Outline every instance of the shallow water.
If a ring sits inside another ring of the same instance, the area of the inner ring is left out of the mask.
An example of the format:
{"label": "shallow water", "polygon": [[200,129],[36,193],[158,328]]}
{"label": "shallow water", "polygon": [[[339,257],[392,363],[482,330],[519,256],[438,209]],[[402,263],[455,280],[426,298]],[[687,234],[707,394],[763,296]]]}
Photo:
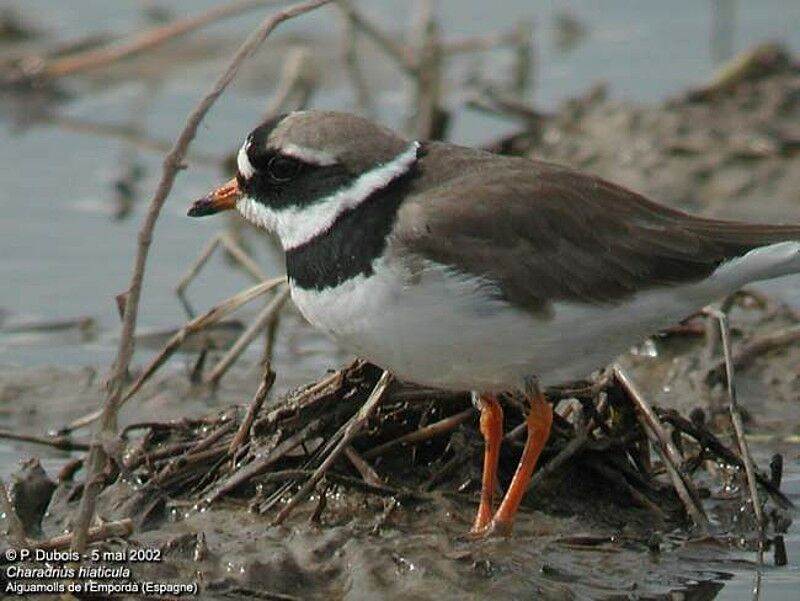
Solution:
{"label": "shallow water", "polygon": [[[123,142],[46,125],[19,129],[12,100],[2,99],[0,119],[0,324],[93,318],[96,333],[0,333],[0,366],[7,368],[55,365],[74,368],[89,365],[105,368],[115,353],[117,319],[114,298],[128,283],[135,238],[144,207],[159,177],[161,153],[140,150],[133,153],[143,172],[132,217],[115,221],[113,181],[130,149]],[[777,39],[800,53],[800,3],[789,0],[646,3],[572,1],[569,6],[588,28],[586,38],[567,54],[555,49],[553,19],[564,3],[517,0],[491,5],[475,0],[447,0],[440,4],[445,33],[454,36],[507,29],[516,17],[533,15],[537,21],[535,81],[531,96],[537,105],[548,108],[599,79],[608,80],[612,96],[654,102],[708,78],[718,59],[766,39]],[[213,80],[223,60],[255,21],[254,12],[205,31],[196,45],[171,72],[143,61],[139,68],[158,84],[143,84],[135,64],[128,75],[110,83],[94,78],[76,80],[73,99],[58,107],[68,118],[119,124],[141,118],[145,133],[169,142],[181,128],[186,115]],[[186,318],[172,291],[176,282],[221,224],[216,220],[190,220],[184,216],[189,203],[225,177],[217,168],[191,163],[179,177],[158,225],[150,258],[140,314],[140,329],[178,327]],[[7,0],[23,16],[62,42],[95,31],[128,32],[142,25],[141,2],[90,0]],[[219,157],[236,148],[265,106],[279,67],[277,59],[266,56],[215,107],[199,132],[193,151]],[[280,389],[304,381],[345,359],[330,344],[305,329],[298,319],[289,319],[281,333],[277,359]],[[250,283],[217,256],[189,292],[195,307],[206,308]],[[388,124],[400,124],[405,100],[399,77],[377,61],[366,68],[376,91],[381,116]],[[791,566],[765,573],[764,599],[793,599],[800,582],[800,539],[795,529],[786,540]],[[452,140],[469,144],[485,143],[513,130],[508,122],[458,110]],[[388,26],[404,27],[410,20],[407,2],[382,0],[369,3],[370,13]],[[330,48],[331,15],[321,13],[288,25],[284,30],[313,36]],[[719,570],[732,575],[716,599],[750,599],[752,569],[736,571],[727,566]],[[331,84],[315,97],[313,106],[346,110],[352,103],[349,91]],[[800,472],[797,447],[787,450],[786,492],[800,502]],[[28,447],[0,442],[0,475],[9,474],[22,451],[38,452]],[[33,407],[29,423],[11,422],[0,406],[0,426],[35,431],[47,407]],[[508,54],[497,50],[482,58],[482,67],[502,71],[508,66]],[[188,13],[219,2],[179,0],[168,3],[175,12]],[[278,274],[282,268],[265,246],[254,248],[265,270]],[[452,69],[453,96],[474,62],[457,60]],[[797,277],[771,285],[770,290],[800,299]],[[715,9],[723,13],[732,5],[734,18],[713,38]],[[62,453],[46,453],[45,467],[55,469],[65,460]],[[170,369],[179,373],[189,361],[177,359]],[[131,117],[135,108],[147,103],[144,117]],[[140,349],[136,362],[145,361],[153,350]],[[214,400],[198,405],[205,411]],[[220,60],[205,61],[209,53]],[[227,395],[224,402],[240,400]]]}

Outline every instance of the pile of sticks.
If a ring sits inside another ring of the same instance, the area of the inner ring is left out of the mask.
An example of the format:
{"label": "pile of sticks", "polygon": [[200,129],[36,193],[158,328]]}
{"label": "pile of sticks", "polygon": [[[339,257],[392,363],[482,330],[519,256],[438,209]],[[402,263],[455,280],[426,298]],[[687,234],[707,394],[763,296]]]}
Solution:
{"label": "pile of sticks", "polygon": [[[394,499],[398,503],[428,500],[433,491],[454,495],[472,504],[478,492],[483,441],[477,427],[478,415],[468,395],[425,389],[397,382],[373,365],[358,361],[272,403],[264,404],[275,375],[268,371],[249,406],[229,408],[200,420],[134,424],[122,431],[129,444],[118,471],[107,474],[109,483],[121,474],[142,484],[129,506],[150,508],[153,495],[174,503],[208,507],[233,503],[270,516],[273,523],[281,523],[315,491],[320,504],[333,489]],[[650,513],[654,523],[692,523],[700,535],[711,531],[702,500],[709,492],[696,483],[708,463],[744,469],[742,457],[716,437],[697,414],[687,420],[674,411],[654,409],[639,394],[624,371],[617,367],[578,387],[551,389],[546,394],[556,407],[556,421],[542,464],[532,481],[535,499],[561,498],[565,476],[577,473],[599,491],[609,491],[606,500],[623,508],[633,505]],[[500,474],[509,478],[520,455],[524,432],[524,408],[519,397],[507,396],[506,434]],[[777,507],[792,506],[774,479],[756,472],[757,482]],[[656,449],[657,458],[651,458],[649,449]],[[321,508],[312,513],[320,518]]]}

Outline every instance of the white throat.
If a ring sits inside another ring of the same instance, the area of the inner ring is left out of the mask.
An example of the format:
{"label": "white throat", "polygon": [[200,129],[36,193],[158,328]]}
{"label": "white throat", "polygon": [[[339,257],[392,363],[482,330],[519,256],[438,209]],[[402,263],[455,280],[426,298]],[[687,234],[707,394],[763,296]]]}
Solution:
{"label": "white throat", "polygon": [[275,232],[278,236],[284,249],[289,250],[302,245],[328,230],[341,214],[358,206],[373,194],[407,172],[417,160],[419,142],[414,141],[402,152],[390,161],[362,174],[349,186],[338,191],[327,197],[307,206],[278,209],[271,208],[251,198],[241,198],[235,206],[242,216],[256,226]]}

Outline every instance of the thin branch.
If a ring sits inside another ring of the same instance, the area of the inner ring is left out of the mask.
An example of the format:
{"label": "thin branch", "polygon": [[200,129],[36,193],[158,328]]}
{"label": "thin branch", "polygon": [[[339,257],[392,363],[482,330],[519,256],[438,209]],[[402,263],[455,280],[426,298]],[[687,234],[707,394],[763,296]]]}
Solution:
{"label": "thin branch", "polygon": [[417,443],[426,441],[451,431],[475,414],[475,409],[471,407],[456,414],[408,433],[385,443],[375,447],[364,453],[364,458],[372,458],[380,455],[397,446]]}
{"label": "thin branch", "polygon": [[280,310],[289,296],[289,289],[288,285],[278,290],[272,299],[263,309],[214,367],[212,371],[205,379],[205,383],[215,386],[230,367],[253,340],[268,324]]}
{"label": "thin branch", "polygon": [[[134,530],[133,521],[129,518],[125,518],[118,521],[103,523],[102,525],[90,528],[87,534],[87,543],[91,543],[111,538],[125,537],[130,535]],[[52,538],[34,542],[37,549],[52,550],[65,549],[69,547],[74,540],[75,532],[71,534],[59,535]]]}
{"label": "thin branch", "polygon": [[376,115],[375,106],[362,70],[357,51],[357,44],[358,38],[355,31],[355,24],[347,12],[341,12],[342,31],[341,36],[341,59],[352,86],[355,92],[357,109],[360,113],[369,117]]}
{"label": "thin branch", "polygon": [[129,40],[75,54],[46,63],[38,75],[50,78],[55,78],[105,66],[117,61],[156,47],[166,42],[223,19],[266,5],[278,3],[282,0],[237,0],[229,4],[215,7],[203,13],[177,20],[141,33]]}
{"label": "thin branch", "polygon": [[249,256],[228,231],[220,231],[212,237],[188,271],[180,279],[175,289],[176,294],[183,305],[189,317],[193,319],[195,315],[187,295],[187,288],[191,284],[208,261],[218,246],[222,246],[242,267],[257,284],[268,279],[267,275],[263,272],[257,263]]}
{"label": "thin branch", "polygon": [[375,469],[350,445],[344,451],[346,457],[368,484],[375,486],[383,486],[385,483],[380,477]]}
{"label": "thin branch", "polygon": [[[74,133],[105,137],[120,140],[145,150],[161,153],[165,153],[169,151],[171,144],[170,140],[153,137],[130,126],[113,123],[103,123],[64,114],[45,114],[38,118],[38,122],[44,123]],[[203,153],[192,152],[187,154],[187,159],[191,162],[196,164],[217,167],[224,162],[222,158]]]}
{"label": "thin branch", "polygon": [[276,446],[273,450],[262,456],[235,472],[226,480],[217,486],[206,498],[207,503],[212,503],[231,491],[247,482],[253,478],[266,472],[274,463],[308,439],[317,434],[321,426],[321,420],[315,419]]}
{"label": "thin branch", "polygon": [[628,394],[636,409],[636,413],[646,433],[661,457],[678,495],[695,523],[706,535],[709,531],[709,523],[702,506],[697,500],[698,497],[690,480],[684,477],[679,467],[682,460],[676,448],[662,428],[657,416],[627,375],[619,366],[613,366],[614,374],[617,380]]}
{"label": "thin branch", "polygon": [[125,393],[121,401],[123,403],[132,397],[152,374],[176,351],[190,334],[200,331],[217,322],[243,305],[279,286],[285,282],[285,278],[281,276],[258,284],[237,294],[214,307],[202,315],[188,322],[169,340],[160,352],[142,372]]}
{"label": "thin branch", "polygon": [[416,75],[418,66],[402,46],[361,13],[347,0],[337,0],[337,4],[345,13],[352,22],[354,26],[361,30],[365,35],[373,40],[387,55],[395,60],[403,71],[408,75],[413,77]]}
{"label": "thin branch", "polygon": [[763,565],[764,518],[758,492],[754,462],[746,439],[742,417],[737,398],[734,380],[734,361],[732,355],[729,325],[727,315],[721,311],[708,307],[705,312],[715,318],[719,325],[723,351],[726,374],[729,409],[745,471],[749,489],[750,498],[756,518],[759,537],[759,548],[758,559],[759,565]]}
{"label": "thin branch", "polygon": [[274,524],[280,524],[289,516],[292,511],[314,488],[319,481],[347,447],[373,414],[383,397],[391,381],[391,375],[388,371],[384,371],[372,391],[370,395],[361,408],[351,419],[344,430],[340,440],[312,475],[286,505],[282,509],[274,520]]}
{"label": "thin branch", "polygon": [[[773,350],[783,348],[800,341],[800,325],[794,325],[754,337],[742,344],[732,357],[732,367],[736,370],[744,369],[757,357]],[[726,365],[723,359],[709,374],[712,378],[721,377]],[[708,308],[707,313],[716,319],[715,323],[719,323],[719,318],[714,310]]]}
{"label": "thin branch", "polygon": [[88,443],[72,440],[67,436],[62,435],[54,436],[40,436],[29,434],[14,432],[6,430],[0,430],[0,439],[12,440],[49,446],[58,449],[68,451],[87,451],[91,447]]}
{"label": "thin branch", "polygon": [[282,22],[327,4],[332,0],[313,0],[293,5],[276,13],[264,20],[258,28],[250,34],[234,55],[228,66],[190,115],[184,128],[170,152],[164,159],[162,178],[151,201],[147,215],[138,236],[138,247],[126,300],[119,346],[100,425],[92,444],[87,463],[87,479],[80,505],[75,521],[75,535],[72,541],[72,549],[82,553],[86,549],[89,525],[94,514],[96,499],[103,482],[96,476],[102,471],[107,459],[104,442],[116,435],[118,410],[121,403],[123,388],[134,349],[134,336],[145,267],[156,221],[171,190],[178,172],[182,167],[187,150],[206,114],[236,75],[246,59],[250,57],[277,26]]}
{"label": "thin branch", "polygon": [[[278,85],[265,110],[262,117],[263,122],[287,110],[298,110],[307,105],[316,85],[316,78],[311,74],[313,70],[311,54],[306,47],[292,48],[288,56],[283,62],[283,67]],[[294,106],[290,106],[290,100]]]}
{"label": "thin branch", "polygon": [[[574,410],[576,435],[559,452],[559,453],[539,469],[529,481],[528,490],[534,488],[551,475],[557,472],[560,467],[585,447],[590,438],[591,432],[596,426],[594,417],[585,418],[580,404],[576,404]],[[596,408],[595,414],[599,416],[604,412],[608,398],[605,392],[599,393],[600,399]],[[568,415],[565,410],[564,418]]]}
{"label": "thin branch", "polygon": [[247,412],[238,429],[228,449],[228,453],[231,457],[235,457],[237,451],[244,443],[250,434],[250,430],[253,423],[275,381],[275,372],[267,367],[264,374],[262,381],[249,407]]}

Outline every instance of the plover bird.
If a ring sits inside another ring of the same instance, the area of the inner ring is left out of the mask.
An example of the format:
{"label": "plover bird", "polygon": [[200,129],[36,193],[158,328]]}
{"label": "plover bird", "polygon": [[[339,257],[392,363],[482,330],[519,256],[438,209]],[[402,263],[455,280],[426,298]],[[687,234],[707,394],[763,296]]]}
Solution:
{"label": "plover bird", "polygon": [[[481,412],[480,427],[485,443],[482,491],[473,533],[508,533],[528,482],[551,429],[552,409],[539,387],[578,379],[605,365],[634,344],[747,283],[800,271],[800,226],[747,224],[702,218],[656,204],[638,194],[592,175],[541,161],[501,156],[453,144],[410,140],[389,129],[351,114],[302,110],[267,121],[250,133],[238,152],[236,177],[193,205],[188,215],[201,216],[235,208],[247,221],[276,234],[286,254],[286,270],[294,302],[307,320],[346,348],[407,381],[443,389],[473,391]],[[530,404],[527,439],[520,463],[496,512],[492,505],[503,424],[498,391],[522,390]]]}

